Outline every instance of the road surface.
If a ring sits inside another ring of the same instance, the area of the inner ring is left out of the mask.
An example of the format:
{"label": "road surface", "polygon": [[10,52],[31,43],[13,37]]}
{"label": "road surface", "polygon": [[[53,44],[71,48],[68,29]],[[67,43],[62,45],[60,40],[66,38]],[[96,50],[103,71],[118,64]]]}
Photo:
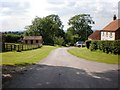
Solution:
{"label": "road surface", "polygon": [[118,65],[107,64],[95,62],[90,61],[79,58],[68,53],[67,50],[70,48],[57,48],[50,53],[48,57],[40,61],[38,64],[31,66],[31,68],[22,74],[17,76],[12,80],[5,85],[4,88],[114,88],[118,87]]}

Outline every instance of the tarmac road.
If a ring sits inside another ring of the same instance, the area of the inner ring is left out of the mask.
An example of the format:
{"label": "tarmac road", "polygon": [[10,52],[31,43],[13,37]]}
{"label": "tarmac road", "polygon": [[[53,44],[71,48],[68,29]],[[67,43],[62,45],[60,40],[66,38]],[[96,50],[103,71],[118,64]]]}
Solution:
{"label": "tarmac road", "polygon": [[95,62],[90,61],[82,59],[79,58],[68,53],[67,50],[70,48],[57,48],[50,53],[48,57],[39,62],[38,64],[34,65],[22,74],[15,77],[14,78],[14,79],[7,83],[5,85],[3,88],[117,88],[118,86],[118,65],[107,64]]}

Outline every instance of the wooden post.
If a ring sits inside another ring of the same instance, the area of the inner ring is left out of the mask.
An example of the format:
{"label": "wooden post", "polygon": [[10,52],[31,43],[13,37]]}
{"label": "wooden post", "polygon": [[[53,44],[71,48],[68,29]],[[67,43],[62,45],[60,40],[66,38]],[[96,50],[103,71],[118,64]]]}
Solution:
{"label": "wooden post", "polygon": [[16,50],[16,45],[14,43],[14,50]]}
{"label": "wooden post", "polygon": [[81,43],[81,47],[82,49],[82,45]]}
{"label": "wooden post", "polygon": [[6,44],[6,51],[8,51],[8,44]]}
{"label": "wooden post", "polygon": [[5,51],[7,51],[7,47],[5,43]]}
{"label": "wooden post", "polygon": [[18,46],[18,48],[17,52],[21,52],[20,47],[20,45],[16,45]]}
{"label": "wooden post", "polygon": [[40,46],[39,43],[37,48],[41,47]]}
{"label": "wooden post", "polygon": [[25,45],[25,50],[27,50],[27,45]]}
{"label": "wooden post", "polygon": [[12,43],[10,46],[10,51],[12,51]]}
{"label": "wooden post", "polygon": [[23,44],[22,46],[22,52],[23,50]]}

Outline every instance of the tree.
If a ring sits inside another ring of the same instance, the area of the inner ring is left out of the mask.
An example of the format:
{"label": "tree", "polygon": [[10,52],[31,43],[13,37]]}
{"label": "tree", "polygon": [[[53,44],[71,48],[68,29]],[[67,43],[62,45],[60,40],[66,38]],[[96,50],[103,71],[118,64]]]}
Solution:
{"label": "tree", "polygon": [[[90,28],[92,28],[91,24],[94,24],[94,22],[89,14],[78,14],[80,15],[76,15],[71,18],[68,23],[70,26],[68,29],[68,32],[71,32],[74,37],[74,35],[77,36],[75,35],[79,36],[79,41],[80,40],[83,41],[87,40],[87,37],[92,33],[93,33],[92,29]],[[75,41],[74,39],[75,42],[78,38],[77,37]]]}
{"label": "tree", "polygon": [[54,44],[56,45],[63,46],[64,45],[64,41],[63,37],[55,37],[54,40],[55,41]]}
{"label": "tree", "polygon": [[31,35],[29,36],[34,35],[41,35],[43,38],[45,44],[55,45],[54,44],[54,38],[57,37],[64,37],[64,35],[63,26],[61,21],[58,15],[55,15],[53,14],[42,18],[38,17],[37,17],[32,21],[32,25],[27,26],[26,29],[25,35]]}
{"label": "tree", "polygon": [[66,39],[65,40],[68,45],[72,45],[73,46],[75,42],[77,42],[79,39],[80,38],[78,34],[75,34],[75,30],[72,28],[68,28],[66,35]]}

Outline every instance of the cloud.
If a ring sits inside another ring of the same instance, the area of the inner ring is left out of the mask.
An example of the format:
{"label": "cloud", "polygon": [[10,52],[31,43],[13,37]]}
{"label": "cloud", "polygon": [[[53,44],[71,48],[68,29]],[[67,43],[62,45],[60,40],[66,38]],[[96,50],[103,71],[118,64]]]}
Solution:
{"label": "cloud", "polygon": [[118,17],[120,20],[120,2],[119,0],[118,7]]}
{"label": "cloud", "polygon": [[109,17],[109,15],[115,12],[117,12],[117,2],[115,7],[114,4],[111,2],[101,2],[95,3],[91,1],[92,2],[88,1],[90,2],[80,2],[79,0],[79,3],[75,1],[73,2],[68,2],[68,5],[62,6],[64,7],[55,6],[48,8],[48,10],[53,11],[61,15],[69,15],[79,13],[89,13],[93,14],[91,13],[97,14],[102,17]]}
{"label": "cloud", "polygon": [[65,27],[64,29],[66,30],[68,26],[67,23],[69,19],[73,16],[77,14],[85,13],[90,14],[93,18],[93,20],[97,23],[92,27],[95,29],[102,29],[107,23],[111,22],[113,15],[116,14],[117,16],[118,12],[118,0],[34,0],[36,1],[30,0],[0,0],[0,17],[0,22],[2,22],[2,26],[0,26],[0,29],[4,30],[11,29],[15,30],[16,29],[20,29],[22,30],[26,25],[30,24],[31,20],[32,20],[36,17],[35,16],[43,17],[51,14],[55,14],[59,15]]}
{"label": "cloud", "polygon": [[60,5],[65,3],[65,1],[59,0],[47,0],[47,3],[54,5]]}
{"label": "cloud", "polygon": [[1,4],[0,9],[1,9],[0,13],[2,14],[0,15],[7,15],[5,16],[10,15],[22,15],[26,13],[30,6],[29,7],[29,3],[25,2],[24,3],[16,2],[0,2]]}
{"label": "cloud", "polygon": [[59,6],[53,5],[53,6],[48,8],[49,11],[52,11],[59,15],[63,18],[65,19],[62,19],[65,25],[67,25],[67,21],[73,16],[77,14],[87,13],[91,15],[93,18],[93,20],[97,23],[94,26],[94,28],[98,29],[102,29],[107,23],[111,22],[113,15],[118,13],[118,9],[117,2],[118,4],[117,0],[106,1],[100,0],[92,0],[94,1],[90,0],[88,1],[82,0],[70,0],[72,1],[68,1],[61,6]]}
{"label": "cloud", "polygon": [[0,22],[0,30],[5,31],[13,30],[11,31],[18,30],[24,30],[24,27],[29,24],[30,24],[30,20],[31,20],[29,16],[28,15],[29,10],[30,6],[29,2],[19,2],[15,0],[11,1],[10,0],[6,0],[2,1],[2,0],[0,2],[1,3],[0,8],[1,9],[0,12],[0,18],[1,16],[0,20],[1,24]]}

